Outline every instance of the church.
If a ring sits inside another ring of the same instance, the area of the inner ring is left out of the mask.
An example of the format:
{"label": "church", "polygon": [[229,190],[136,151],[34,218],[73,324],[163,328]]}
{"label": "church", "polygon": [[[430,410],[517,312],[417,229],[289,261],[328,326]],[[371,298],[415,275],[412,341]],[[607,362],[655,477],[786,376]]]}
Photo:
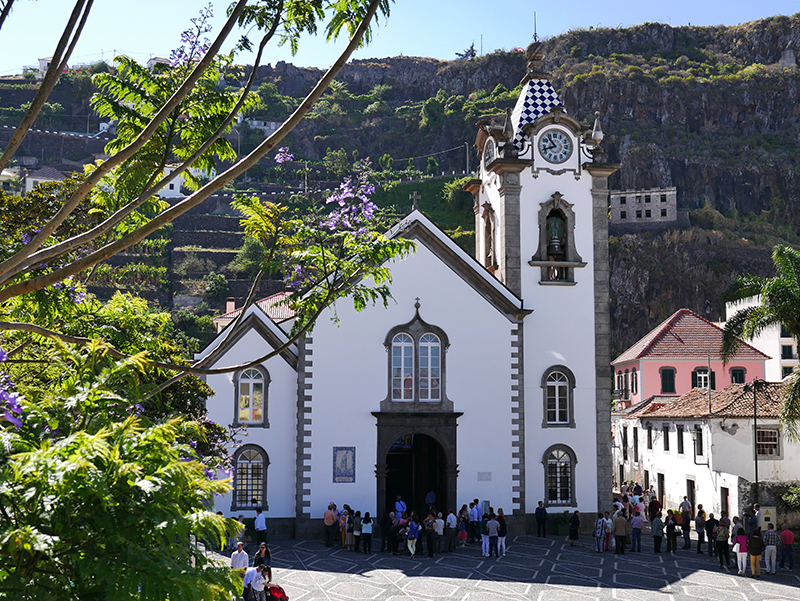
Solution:
{"label": "church", "polygon": [[[414,241],[416,252],[391,264],[393,302],[356,311],[346,302],[323,313],[310,336],[254,368],[205,378],[215,394],[207,401],[210,420],[247,428],[240,446],[234,450],[233,492],[216,500],[216,509],[228,516],[250,515],[262,506],[274,536],[321,537],[323,513],[331,501],[381,517],[399,495],[419,513],[427,508],[425,497],[433,491],[440,511],[456,510],[477,497],[483,507],[503,508],[513,535],[532,531],[536,504],[542,500],[550,513],[579,510],[589,515],[610,505],[611,463],[608,238],[608,177],[620,166],[603,162],[599,146],[603,136],[598,120],[588,129],[567,113],[544,69],[542,44],[534,41],[527,50],[528,67],[517,104],[506,116],[479,121],[476,147],[481,164],[466,188],[474,196],[476,255],[470,256],[416,208],[386,234]],[[212,366],[238,365],[285,344],[289,327],[261,302],[249,306],[238,326],[226,328],[197,358],[216,350]]]}

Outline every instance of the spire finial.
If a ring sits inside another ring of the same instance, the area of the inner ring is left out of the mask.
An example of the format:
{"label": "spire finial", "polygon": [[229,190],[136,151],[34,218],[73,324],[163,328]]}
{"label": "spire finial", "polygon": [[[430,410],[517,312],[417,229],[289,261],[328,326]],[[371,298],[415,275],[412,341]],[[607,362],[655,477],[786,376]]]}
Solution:
{"label": "spire finial", "polygon": [[420,302],[419,304],[420,299],[421,298],[417,297],[415,299],[415,305],[414,305],[416,310],[419,310],[420,306]]}
{"label": "spire finial", "polygon": [[534,43],[539,41],[537,30],[537,15],[535,11],[534,12],[534,30],[533,39]]}
{"label": "spire finial", "polygon": [[421,198],[416,189],[413,193],[409,195],[409,199],[411,199],[413,203],[412,208],[412,210],[417,210],[419,209],[418,205],[418,201]]}

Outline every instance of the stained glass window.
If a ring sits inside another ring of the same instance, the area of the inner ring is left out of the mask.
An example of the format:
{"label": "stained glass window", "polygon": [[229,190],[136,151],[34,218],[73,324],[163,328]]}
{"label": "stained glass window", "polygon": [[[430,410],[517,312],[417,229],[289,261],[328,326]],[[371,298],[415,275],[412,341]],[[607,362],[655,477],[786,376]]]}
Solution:
{"label": "stained glass window", "polygon": [[262,373],[256,369],[247,369],[240,374],[239,381],[239,423],[259,423],[263,421],[264,399],[264,378]]}

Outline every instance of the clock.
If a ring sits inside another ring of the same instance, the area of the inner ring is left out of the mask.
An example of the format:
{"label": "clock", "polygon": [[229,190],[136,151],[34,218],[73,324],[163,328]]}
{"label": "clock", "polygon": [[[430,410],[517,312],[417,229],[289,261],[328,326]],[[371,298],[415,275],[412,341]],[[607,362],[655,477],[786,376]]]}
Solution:
{"label": "clock", "polygon": [[551,129],[544,132],[539,139],[538,146],[540,154],[546,161],[556,164],[564,163],[571,156],[573,149],[573,143],[571,138],[561,130],[557,129]]}
{"label": "clock", "polygon": [[489,164],[495,159],[496,155],[495,142],[493,138],[489,138],[485,146],[484,151],[484,167],[488,167]]}

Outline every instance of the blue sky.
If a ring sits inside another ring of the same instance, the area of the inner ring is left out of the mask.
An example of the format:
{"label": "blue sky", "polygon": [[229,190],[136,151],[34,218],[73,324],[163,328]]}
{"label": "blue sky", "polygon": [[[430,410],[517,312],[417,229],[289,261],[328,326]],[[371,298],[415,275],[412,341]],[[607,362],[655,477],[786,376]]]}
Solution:
{"label": "blue sky", "polygon": [[[557,35],[575,28],[628,26],[648,21],[664,22],[676,26],[692,23],[705,25],[734,24],[778,14],[791,14],[800,11],[798,0],[766,0],[759,2],[736,0],[674,0],[668,3],[637,0],[618,0],[607,2],[592,0],[553,1],[524,0],[395,0],[389,21],[381,20],[372,45],[358,51],[356,58],[382,57],[402,55],[450,59],[473,43],[485,52],[528,45],[533,32],[533,11],[537,12],[538,30],[540,37]],[[73,55],[71,64],[93,62],[123,52],[144,63],[150,55],[166,56],[177,45],[180,33],[208,0],[96,0],[84,33]],[[20,73],[22,65],[36,65],[38,58],[51,55],[73,3],[68,0],[17,0],[14,11],[0,32],[0,76]],[[328,67],[333,61],[344,43],[327,44],[321,37],[303,40],[298,56],[292,57],[287,48],[270,47],[263,62],[274,64],[281,59],[300,66]],[[223,21],[228,0],[213,2],[217,25]],[[251,56],[243,56],[239,62],[251,62]]]}

